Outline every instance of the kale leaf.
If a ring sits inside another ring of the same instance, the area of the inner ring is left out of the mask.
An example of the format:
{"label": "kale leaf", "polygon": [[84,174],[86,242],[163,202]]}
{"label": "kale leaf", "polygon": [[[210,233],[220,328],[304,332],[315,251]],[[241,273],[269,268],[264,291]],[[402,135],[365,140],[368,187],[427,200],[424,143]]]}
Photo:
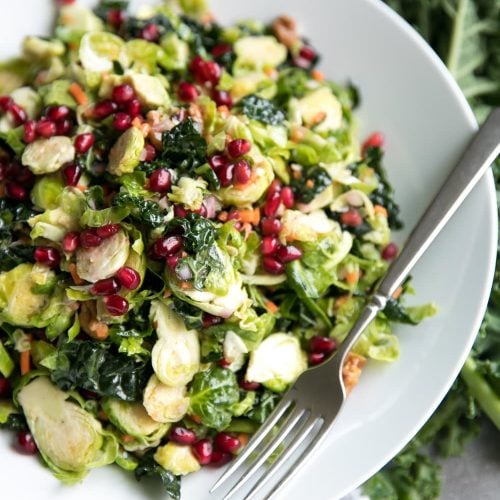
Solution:
{"label": "kale leaf", "polygon": [[115,397],[125,401],[141,401],[144,389],[152,370],[145,361],[131,357],[125,354],[115,352],[109,344],[91,341],[73,341],[61,345],[57,351],[56,367],[51,373],[51,379],[59,388],[66,391],[79,388],[91,391],[103,396]]}
{"label": "kale leaf", "polygon": [[389,320],[401,323],[410,324],[418,324],[418,322],[411,318],[403,305],[397,300],[392,298],[388,300],[386,305],[383,311],[384,314]]}
{"label": "kale leaf", "polygon": [[185,324],[188,329],[201,329],[203,325],[203,318],[204,312],[198,308],[186,302],[179,299],[175,296],[172,297],[174,310],[182,317]]}
{"label": "kale leaf", "polygon": [[292,179],[291,183],[292,189],[293,189],[297,200],[303,203],[310,203],[312,200],[332,183],[332,179],[324,168],[319,166],[314,166],[303,170],[303,175],[297,179]]}
{"label": "kale leaf", "polygon": [[191,213],[184,217],[175,218],[168,223],[167,232],[178,228],[181,230],[184,241],[184,248],[187,252],[195,254],[202,252],[206,250],[213,245],[215,241],[216,231],[215,227],[211,221],[195,213]]}
{"label": "kale leaf", "polygon": [[305,70],[298,68],[291,68],[281,71],[277,83],[277,93],[275,100],[279,106],[285,106],[291,97],[299,98],[305,95],[307,91],[307,84],[309,80],[308,74]]}
{"label": "kale leaf", "polygon": [[10,430],[18,432],[19,431],[27,430],[27,424],[24,415],[17,413],[12,413],[7,417],[7,421],[4,423],[0,423],[0,429]]}
{"label": "kale leaf", "polygon": [[252,119],[260,121],[269,125],[279,125],[285,120],[286,116],[284,112],[269,100],[263,98],[253,94],[246,97],[241,100],[240,104],[243,114]]}
{"label": "kale leaf", "polygon": [[113,198],[113,206],[126,208],[130,210],[130,216],[139,223],[143,223],[150,227],[155,228],[163,224],[165,215],[165,211],[160,208],[159,204],[151,200],[146,200],[139,196],[135,196],[125,192],[120,192]]}
{"label": "kale leaf", "polygon": [[189,28],[191,36],[189,42],[193,51],[198,55],[205,56],[220,42],[222,30],[220,26],[215,23],[203,24],[187,16],[181,16],[182,25],[178,28],[180,32],[185,27]]}

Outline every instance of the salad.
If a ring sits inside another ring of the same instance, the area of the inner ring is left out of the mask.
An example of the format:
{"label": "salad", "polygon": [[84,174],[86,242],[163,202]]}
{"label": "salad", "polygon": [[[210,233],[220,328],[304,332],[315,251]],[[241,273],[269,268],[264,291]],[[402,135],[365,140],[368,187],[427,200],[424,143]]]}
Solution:
{"label": "salad", "polygon": [[[382,165],[384,136],[377,132],[359,144],[353,112],[359,101],[355,87],[329,82],[316,67],[320,55],[299,33],[295,21],[284,15],[268,25],[253,20],[221,28],[200,0],[167,1],[129,14],[126,1],[102,0],[93,11],[67,0],[60,3],[55,31],[50,38],[26,37],[20,57],[0,64],[0,427],[16,431],[19,451],[38,455],[58,479],[70,484],[81,480],[91,469],[114,463],[140,478],[157,475],[172,498],[180,498],[180,477],[206,466],[221,466],[237,454],[273,409],[281,394],[310,366],[319,364],[337,349],[398,249],[391,239],[391,230],[401,227],[398,208]],[[394,362],[399,352],[397,337],[391,332],[392,321],[415,324],[435,312],[435,305],[405,306],[402,298],[413,290],[407,281],[364,333],[343,367],[347,390],[355,387],[367,359]]]}

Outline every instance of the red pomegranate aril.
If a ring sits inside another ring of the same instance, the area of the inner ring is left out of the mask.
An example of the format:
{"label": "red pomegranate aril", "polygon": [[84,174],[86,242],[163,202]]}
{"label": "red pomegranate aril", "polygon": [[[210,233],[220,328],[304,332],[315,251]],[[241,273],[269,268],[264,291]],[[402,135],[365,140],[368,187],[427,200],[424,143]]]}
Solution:
{"label": "red pomegranate aril", "polygon": [[210,463],[209,465],[212,467],[221,467],[231,461],[233,457],[234,456],[230,453],[225,452],[215,449],[212,453]]}
{"label": "red pomegranate aril", "polygon": [[121,227],[120,224],[106,224],[106,225],[99,227],[95,229],[96,234],[103,239],[109,238],[119,232]]}
{"label": "red pomegranate aril", "polygon": [[233,100],[231,95],[229,92],[221,90],[214,90],[212,93],[212,98],[215,102],[217,106],[225,106],[228,108],[232,108],[233,104]]}
{"label": "red pomegranate aril", "polygon": [[222,187],[226,187],[230,185],[232,182],[234,174],[234,166],[233,164],[229,164],[224,166],[223,166],[218,173],[218,177]]}
{"label": "red pomegranate aril", "polygon": [[78,248],[79,244],[79,236],[77,233],[71,232],[65,235],[62,242],[62,247],[64,252],[68,252],[69,253],[73,252]]}
{"label": "red pomegranate aril", "polygon": [[274,179],[271,183],[269,187],[267,192],[267,196],[269,196],[273,193],[277,192],[281,192],[282,187],[281,183],[279,179]]}
{"label": "red pomegranate aril", "polygon": [[277,258],[283,263],[287,263],[296,260],[300,259],[302,257],[302,253],[300,249],[292,245],[283,246],[278,249],[276,253]]}
{"label": "red pomegranate aril", "polygon": [[308,360],[310,365],[317,365],[323,362],[325,358],[326,357],[324,353],[320,352],[313,352],[308,355]]}
{"label": "red pomegranate aril", "polygon": [[120,285],[118,281],[114,278],[107,278],[98,281],[91,286],[90,291],[93,295],[105,296],[109,296],[117,293],[120,289]]}
{"label": "red pomegranate aril", "polygon": [[363,219],[358,210],[354,208],[351,208],[344,212],[340,215],[340,219],[341,223],[347,226],[353,227],[357,227],[363,223]]}
{"label": "red pomegranate aril", "polygon": [[262,234],[266,236],[269,235],[275,235],[279,233],[281,229],[282,225],[280,221],[278,219],[274,218],[264,218],[261,222],[261,226]]}
{"label": "red pomegranate aril", "polygon": [[299,53],[299,57],[300,57],[307,60],[308,61],[313,62],[317,56],[316,52],[315,51],[312,47],[305,45],[300,49]]}
{"label": "red pomegranate aril", "polygon": [[147,41],[151,42],[155,42],[159,39],[160,35],[160,33],[159,29],[157,25],[153,23],[149,23],[141,30],[140,37],[141,38]]}
{"label": "red pomegranate aril", "polygon": [[56,135],[65,136],[63,135],[67,135],[71,132],[73,125],[70,119],[64,119],[64,120],[57,122],[56,123]]}
{"label": "red pomegranate aril", "polygon": [[169,436],[170,440],[180,444],[191,445],[195,443],[197,438],[195,432],[189,429],[179,426],[174,426],[170,431]]}
{"label": "red pomegranate aril", "polygon": [[220,432],[215,436],[214,443],[216,448],[224,452],[234,454],[241,447],[241,443],[237,437],[235,437],[228,433],[224,432]]}
{"label": "red pomegranate aril", "polygon": [[10,109],[13,104],[14,104],[14,100],[9,96],[1,96],[0,99],[0,109],[3,113],[7,113]]}
{"label": "red pomegranate aril", "polygon": [[179,256],[175,255],[170,255],[172,256],[167,256],[166,261],[167,266],[172,270],[175,270],[175,268],[177,265],[180,259],[179,260]]}
{"label": "red pomegranate aril", "polygon": [[235,139],[230,142],[227,146],[228,155],[232,158],[238,158],[246,154],[250,151],[251,147],[250,141],[243,139]]}
{"label": "red pomegranate aril", "polygon": [[26,431],[21,431],[18,435],[17,441],[18,441],[18,450],[24,454],[31,455],[35,455],[38,450],[35,442],[32,435]]}
{"label": "red pomegranate aril", "polygon": [[174,216],[176,217],[183,218],[187,217],[187,216],[189,213],[183,206],[179,205],[174,205]]}
{"label": "red pomegranate aril", "polygon": [[113,120],[113,126],[116,130],[120,131],[124,131],[131,127],[132,120],[131,116],[127,114],[122,112],[117,112]]}
{"label": "red pomegranate aril", "polygon": [[399,250],[398,249],[397,245],[394,243],[390,243],[382,250],[381,254],[382,258],[387,261],[392,260],[397,256]]}
{"label": "red pomegranate aril", "polygon": [[117,111],[117,104],[110,100],[106,100],[98,103],[94,105],[93,111],[93,115],[96,119],[101,120],[105,119]]}
{"label": "red pomegranate aril", "polygon": [[266,199],[266,202],[264,206],[264,212],[265,216],[270,217],[274,216],[277,212],[281,203],[281,199],[280,192],[275,191],[273,192],[268,192]]}
{"label": "red pomegranate aril", "polygon": [[82,167],[75,163],[68,164],[63,170],[63,175],[66,185],[71,186],[77,186],[80,178],[82,174]]}
{"label": "red pomegranate aril", "polygon": [[188,82],[181,82],[178,87],[177,93],[179,100],[190,103],[196,101],[199,95],[197,88],[192,84]]}
{"label": "red pomegranate aril", "polygon": [[316,353],[322,353],[326,355],[331,354],[336,348],[336,341],[328,337],[320,336],[313,336],[310,341],[310,348],[311,352]]}
{"label": "red pomegranate aril", "polygon": [[28,144],[32,142],[36,139],[36,122],[33,120],[28,120],[24,125],[23,135],[23,139],[26,144]]}
{"label": "red pomegranate aril", "polygon": [[6,185],[6,190],[8,197],[19,201],[23,201],[27,198],[28,194],[27,190],[24,187],[17,184],[11,182],[7,182]]}
{"label": "red pomegranate aril", "polygon": [[181,250],[183,244],[183,240],[181,236],[172,235],[174,236],[169,236],[158,239],[153,245],[152,250],[154,255],[158,258],[164,258],[174,254]]}
{"label": "red pomegranate aril", "polygon": [[13,119],[16,125],[18,126],[26,122],[28,118],[26,111],[20,106],[18,104],[14,103],[13,103],[8,110],[12,116]]}
{"label": "red pomegranate aril", "polygon": [[120,316],[125,314],[128,312],[129,306],[128,301],[124,298],[119,295],[110,295],[103,299],[107,309],[110,314],[114,316]]}
{"label": "red pomegranate aril", "polygon": [[93,146],[95,141],[95,137],[93,133],[89,132],[80,134],[75,137],[74,144],[75,150],[77,154],[84,154],[89,151],[92,146]]}
{"label": "red pomegranate aril", "polygon": [[40,136],[44,138],[49,138],[54,136],[57,134],[57,130],[55,122],[45,119],[41,119],[36,125],[36,133]]}
{"label": "red pomegranate aril", "polygon": [[206,61],[204,70],[206,81],[215,85],[219,82],[221,75],[222,71],[220,66],[217,62],[213,61]]}
{"label": "red pomegranate aril", "polygon": [[122,25],[126,18],[126,15],[124,11],[119,9],[110,9],[107,14],[106,19],[108,23],[112,26],[116,28],[118,28]]}
{"label": "red pomegranate aril", "polygon": [[59,265],[60,261],[60,255],[56,248],[49,247],[36,247],[34,251],[34,260],[38,263],[43,264],[51,268],[55,268]]}
{"label": "red pomegranate aril", "polygon": [[153,171],[149,178],[149,190],[160,193],[164,193],[169,191],[171,187],[171,175],[169,171],[165,169],[158,169]]}
{"label": "red pomegranate aril", "polygon": [[10,395],[11,387],[9,381],[5,378],[1,376],[0,377],[0,399],[5,398],[6,398]]}
{"label": "red pomegranate aril", "polygon": [[135,98],[135,92],[132,86],[127,84],[123,84],[115,87],[112,92],[112,100],[119,104],[123,104],[128,102]]}
{"label": "red pomegranate aril", "polygon": [[66,119],[69,115],[70,114],[70,110],[67,106],[61,105],[57,106],[53,106],[49,107],[46,114],[48,119],[56,122],[59,121]]}
{"label": "red pomegranate aril", "polygon": [[192,446],[192,450],[198,461],[201,465],[205,465],[210,463],[213,451],[213,447],[212,443],[209,439],[205,438],[195,442]]}
{"label": "red pomegranate aril", "polygon": [[262,254],[267,256],[268,255],[272,255],[278,250],[279,244],[279,243],[278,239],[274,236],[265,236],[262,240],[260,249]]}
{"label": "red pomegranate aril", "polygon": [[260,388],[261,384],[257,382],[253,382],[245,380],[240,380],[239,385],[242,389],[249,391],[254,391]]}
{"label": "red pomegranate aril", "polygon": [[263,267],[267,273],[278,275],[283,273],[285,269],[284,264],[279,261],[273,257],[269,256],[265,256],[263,259]]}
{"label": "red pomegranate aril", "polygon": [[192,61],[190,65],[190,69],[195,79],[198,83],[203,84],[209,83],[215,86],[219,81],[222,72],[219,64],[213,61],[205,60],[199,56],[196,56]]}
{"label": "red pomegranate aril", "polygon": [[146,144],[144,148],[144,161],[147,162],[152,162],[156,157],[156,150],[152,144]]}
{"label": "red pomegranate aril", "polygon": [[125,288],[129,290],[134,290],[139,286],[141,279],[140,274],[134,269],[130,267],[126,266],[118,270],[116,277],[120,284]]}
{"label": "red pomegranate aril", "polygon": [[220,171],[222,167],[228,165],[229,161],[224,155],[212,155],[208,160],[208,162],[211,167],[216,173]]}
{"label": "red pomegranate aril", "polygon": [[207,209],[205,205],[203,203],[200,208],[196,210],[192,211],[195,213],[203,217],[206,217],[207,215]]}
{"label": "red pomegranate aril", "polygon": [[141,114],[141,105],[139,100],[137,99],[132,99],[131,101],[127,103],[125,107],[125,110],[133,119]]}
{"label": "red pomegranate aril", "polygon": [[202,323],[204,328],[208,328],[221,323],[225,320],[221,317],[217,316],[207,313],[204,313],[202,319]]}
{"label": "red pomegranate aril", "polygon": [[293,208],[295,203],[295,199],[293,191],[291,187],[287,186],[286,186],[282,188],[281,193],[281,200],[286,208],[289,209]]}
{"label": "red pomegranate aril", "polygon": [[373,147],[383,147],[385,141],[385,137],[384,136],[381,132],[376,132],[372,134],[364,141],[364,142],[362,146],[362,152],[363,156],[364,156],[368,148]]}
{"label": "red pomegranate aril", "polygon": [[33,173],[27,168],[25,167],[19,166],[14,177],[16,182],[23,186],[26,185],[30,184],[34,181],[35,177]]}
{"label": "red pomegranate aril", "polygon": [[102,242],[102,238],[96,234],[95,230],[88,229],[81,232],[79,236],[79,241],[81,246],[86,249],[99,246]]}
{"label": "red pomegranate aril", "polygon": [[234,180],[239,184],[247,184],[250,180],[252,176],[252,170],[250,164],[245,160],[240,160],[234,164]]}
{"label": "red pomegranate aril", "polygon": [[232,51],[232,47],[230,44],[224,43],[219,43],[212,48],[211,53],[213,57],[218,58]]}

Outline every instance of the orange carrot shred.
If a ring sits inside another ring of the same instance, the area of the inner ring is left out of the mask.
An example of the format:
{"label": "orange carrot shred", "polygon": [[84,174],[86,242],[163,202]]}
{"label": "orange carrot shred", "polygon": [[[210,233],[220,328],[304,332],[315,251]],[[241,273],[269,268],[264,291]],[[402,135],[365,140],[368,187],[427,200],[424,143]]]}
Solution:
{"label": "orange carrot shred", "polygon": [[[27,350],[20,353],[20,367],[21,375],[25,375],[31,371],[31,350]],[[31,335],[27,336],[31,344]]]}
{"label": "orange carrot shred", "polygon": [[266,300],[265,303],[265,305],[268,311],[269,312],[274,314],[274,313],[278,312],[279,308],[275,303],[270,300]]}
{"label": "orange carrot shred", "polygon": [[356,284],[359,280],[360,276],[360,272],[357,270],[355,271],[349,272],[347,273],[345,278],[347,283],[351,285]]}
{"label": "orange carrot shred", "polygon": [[323,81],[325,80],[325,76],[323,72],[319,70],[315,69],[316,70],[311,71],[311,75],[314,80],[319,81]]}
{"label": "orange carrot shred", "polygon": [[68,89],[69,93],[72,95],[76,102],[80,105],[86,105],[88,102],[88,97],[85,92],[79,84],[75,82],[74,82],[72,83],[71,83]]}
{"label": "orange carrot shred", "polygon": [[246,433],[239,433],[237,436],[240,443],[240,446],[243,447],[248,443],[249,439],[249,435]]}
{"label": "orange carrot shred", "polygon": [[78,274],[76,269],[76,265],[75,263],[71,263],[70,265],[69,263],[69,270],[73,280],[75,284],[79,286],[84,284],[84,280],[81,279]]}

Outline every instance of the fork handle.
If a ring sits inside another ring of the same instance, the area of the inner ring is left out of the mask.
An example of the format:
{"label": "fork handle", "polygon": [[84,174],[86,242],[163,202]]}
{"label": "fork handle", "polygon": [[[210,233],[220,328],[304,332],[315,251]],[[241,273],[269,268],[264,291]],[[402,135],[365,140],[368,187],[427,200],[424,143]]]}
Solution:
{"label": "fork handle", "polygon": [[500,108],[495,108],[481,127],[469,144],[458,163],[449,175],[413,230],[399,256],[394,260],[365,308],[334,356],[341,370],[345,357],[364,330],[375,317],[378,312],[383,310],[388,300],[404,281],[416,263],[445,225],[450,219],[500,152]]}

